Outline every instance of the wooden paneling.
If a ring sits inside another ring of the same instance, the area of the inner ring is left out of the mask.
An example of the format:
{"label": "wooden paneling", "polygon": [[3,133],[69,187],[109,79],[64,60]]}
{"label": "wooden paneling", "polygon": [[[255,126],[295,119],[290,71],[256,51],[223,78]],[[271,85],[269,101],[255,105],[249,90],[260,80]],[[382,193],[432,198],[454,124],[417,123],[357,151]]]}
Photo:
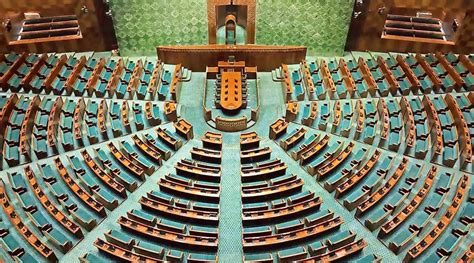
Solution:
{"label": "wooden paneling", "polygon": [[231,5],[231,4],[239,6],[240,11],[242,11],[242,8],[247,8],[246,17],[238,17],[240,23],[240,19],[246,18],[246,37],[247,35],[246,43],[251,44],[255,43],[255,39],[256,9],[256,0],[207,0],[208,26],[208,38],[209,44],[217,44],[217,9],[222,6]]}
{"label": "wooden paneling", "polygon": [[[474,52],[474,1],[466,0],[426,0],[422,1],[416,0],[374,0],[370,1],[364,0],[361,4],[355,3],[354,11],[345,49],[347,50],[376,51],[413,52],[424,53],[438,51],[445,52],[466,53],[470,53]],[[383,39],[381,37],[387,14],[406,15],[415,16],[417,11],[428,11],[433,13],[433,16],[441,19],[450,18],[457,16],[461,18],[465,15],[455,41],[455,45],[450,45],[431,43],[422,43],[418,42]]]}
{"label": "wooden paneling", "polygon": [[218,61],[227,61],[230,56],[235,56],[236,61],[245,61],[247,66],[258,67],[258,71],[270,71],[278,67],[282,64],[297,64],[305,58],[306,54],[306,47],[298,46],[280,46],[244,45],[229,46],[223,45],[199,45],[195,46],[161,46],[157,47],[158,56],[163,63],[170,64],[180,64],[194,71],[205,71],[207,66],[214,66],[218,64]]}
{"label": "wooden paneling", "polygon": [[[25,12],[37,12],[43,17],[65,15],[76,15],[79,19],[79,23],[83,39],[41,43],[18,45],[8,45],[3,34],[3,28],[0,32],[0,53],[7,53],[12,51],[19,52],[32,52],[36,53],[55,52],[101,51],[109,50],[117,48],[117,43],[111,17],[105,15],[107,8],[103,1],[99,0],[47,0],[39,1],[17,0],[2,0],[0,3],[0,20],[5,21],[10,18],[22,19]],[[88,12],[83,12],[84,6]]]}

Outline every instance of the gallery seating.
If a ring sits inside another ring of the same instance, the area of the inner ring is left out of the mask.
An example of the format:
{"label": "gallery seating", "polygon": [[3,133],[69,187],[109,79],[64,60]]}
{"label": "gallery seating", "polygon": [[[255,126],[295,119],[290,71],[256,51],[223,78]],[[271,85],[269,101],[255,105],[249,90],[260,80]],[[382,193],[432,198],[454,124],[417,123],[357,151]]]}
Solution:
{"label": "gallery seating", "polygon": [[[443,55],[446,59],[460,76],[464,81],[464,85],[463,88],[468,91],[472,91],[474,82],[474,76],[472,72],[472,67],[473,63],[471,59],[470,61],[467,56],[463,55],[462,54],[457,56],[452,53],[448,53]],[[441,54],[440,57],[442,56]]]}
{"label": "gallery seating", "polygon": [[116,259],[124,260],[129,261],[153,262],[157,262],[155,259],[139,254],[133,252],[129,250],[123,248],[119,246],[112,243],[110,243],[101,239],[97,239],[94,243],[94,246],[100,250],[111,255]]}
{"label": "gallery seating", "polygon": [[219,184],[211,183],[202,184],[200,183],[196,183],[192,180],[178,177],[174,175],[170,174],[159,180],[158,184],[161,191],[167,192],[175,195],[190,198],[198,198],[211,202],[218,202],[220,194],[220,188]]}
{"label": "gallery seating", "polygon": [[378,122],[376,114],[377,114],[377,108],[375,104],[371,101],[369,100],[364,103],[364,119],[365,117],[364,129],[361,133],[360,138],[363,142],[367,143],[371,143],[374,141],[376,132],[376,125]]}
{"label": "gallery seating", "polygon": [[149,174],[153,172],[154,168],[155,169],[153,165],[149,163],[147,167],[143,164],[139,165],[133,162],[122,152],[112,143],[114,142],[111,142],[107,144],[108,148],[113,157],[134,176],[142,180],[146,179],[145,178],[145,173]]}
{"label": "gallery seating", "polygon": [[393,94],[399,94],[406,95],[410,94],[412,86],[417,87],[419,86],[419,81],[409,69],[408,65],[405,66],[406,73],[400,64],[400,60],[403,64],[403,58],[399,59],[395,59],[391,57],[384,59],[382,57],[378,57],[377,61],[382,71],[389,80],[388,80],[391,86],[390,92]]}
{"label": "gallery seating", "polygon": [[[263,177],[248,181],[242,177],[242,214],[244,227],[243,231],[244,261],[270,262],[274,256],[267,251],[274,251],[279,261],[296,260],[308,260],[320,258],[344,258],[361,250],[367,245],[362,239],[353,244],[350,242],[355,242],[355,235],[351,233],[346,234],[337,230],[343,223],[342,219],[335,216],[333,212],[321,208],[323,200],[311,191],[305,191],[301,186],[304,182],[298,175],[283,173],[269,178]],[[280,163],[279,160],[261,162],[255,161],[251,164],[241,166],[242,176],[244,176],[244,171],[252,167],[263,167]],[[316,249],[316,245],[322,237],[330,235],[325,242],[325,248]],[[356,248],[356,244],[360,246],[351,252],[351,248]],[[320,136],[312,136],[318,140]],[[298,246],[292,245],[295,241]],[[346,251],[342,254],[339,250]]]}
{"label": "gallery seating", "polygon": [[437,174],[437,169],[434,165],[430,170],[428,175],[427,175],[423,184],[422,188],[420,188],[418,192],[406,206],[402,209],[388,221],[382,225],[381,229],[378,236],[385,236],[389,233],[396,229],[398,225],[402,224],[416,209],[421,203],[427,195],[433,185],[434,179]]}
{"label": "gallery seating", "polygon": [[[290,152],[291,156],[296,160],[301,160],[302,157],[306,157],[308,156],[307,152],[314,151],[314,148],[320,148],[325,144],[322,142],[326,141],[326,144],[329,138],[327,136],[319,141],[321,135],[319,134],[313,134],[303,141],[303,142],[298,148]],[[318,145],[321,147],[316,147],[316,145]]]}
{"label": "gallery seating", "polygon": [[274,179],[266,183],[262,183],[258,185],[254,184],[242,184],[242,200],[244,203],[249,202],[255,202],[267,200],[272,199],[279,196],[283,196],[294,192],[301,191],[302,186],[304,183],[304,181],[296,177],[296,175],[292,175],[287,177]]}
{"label": "gallery seating", "polygon": [[407,167],[408,160],[404,158],[401,162],[397,169],[385,183],[384,185],[372,194],[371,194],[369,198],[360,204],[357,208],[356,215],[358,216],[367,211],[384,197],[397,183],[401,178]]}
{"label": "gallery seating", "polygon": [[[26,126],[22,124],[29,120],[30,116],[28,115],[31,111],[30,105],[33,102],[28,98],[22,97],[18,99],[12,111],[4,133],[3,154],[5,160],[9,166],[15,166],[20,164],[20,160],[21,156],[20,151],[20,142],[24,148],[26,141]],[[26,154],[26,149],[23,149],[22,154]]]}
{"label": "gallery seating", "polygon": [[286,139],[280,141],[280,146],[285,150],[287,150],[297,144],[301,141],[303,140],[307,130],[304,128],[299,128],[301,129],[296,129],[290,133]]}
{"label": "gallery seating", "polygon": [[339,124],[333,124],[333,125],[332,129],[336,132],[344,137],[348,137],[350,133],[353,126],[354,118],[354,113],[352,105],[350,102],[346,102],[342,104],[341,110],[339,115],[337,115],[340,119],[338,120]]}
{"label": "gallery seating", "polygon": [[438,174],[438,179],[435,184],[433,191],[430,192],[431,197],[425,200],[424,208],[416,211],[412,218],[413,219],[407,219],[412,222],[410,226],[406,226],[398,229],[396,233],[391,238],[389,244],[389,248],[396,253],[400,253],[400,251],[406,249],[413,239],[416,234],[420,233],[423,228],[428,225],[433,218],[438,214],[442,214],[440,209],[442,205],[447,198],[449,191],[454,183],[453,180],[452,175],[447,173]]}
{"label": "gallery seating", "polygon": [[[97,144],[114,137],[130,134],[134,128],[139,129],[139,125],[135,126],[130,121],[129,103],[125,101],[119,104],[115,102],[110,104],[110,111],[105,100],[68,99],[64,101],[59,96],[55,99],[35,97],[13,97],[9,100],[4,100],[2,109],[10,110],[4,132],[5,136],[3,155],[9,166],[15,166],[23,162],[28,162],[36,158],[41,159],[45,158],[50,154],[56,154],[61,151],[71,151],[92,144]],[[106,126],[108,121],[111,121],[112,133],[107,132]],[[143,122],[141,129],[150,124]],[[135,120],[140,113],[135,112]],[[13,104],[17,104],[15,110]]]}
{"label": "gallery seating", "polygon": [[272,221],[281,220],[284,218],[293,218],[301,214],[302,215],[318,209],[322,203],[321,198],[316,196],[312,193],[308,192],[307,196],[299,198],[288,198],[284,204],[276,206],[272,204],[265,203],[264,205],[256,207],[248,207],[243,204],[243,221],[244,225],[253,225],[259,223],[271,223]]}
{"label": "gallery seating", "polygon": [[219,222],[218,213],[211,211],[203,211],[195,209],[189,208],[183,208],[171,202],[165,202],[163,198],[155,198],[156,194],[151,193],[146,197],[142,197],[139,201],[143,208],[144,208],[161,213],[167,214],[171,217],[175,217],[181,219],[185,221],[199,222],[205,224],[211,224],[216,226]]}
{"label": "gallery seating", "polygon": [[323,69],[322,73],[326,81],[327,89],[329,94],[331,98],[345,99],[347,96],[347,90],[345,85],[345,81],[342,76],[339,66],[335,59],[328,62],[323,59],[321,66]]}
{"label": "gallery seating", "polygon": [[311,103],[306,105],[303,109],[303,115],[302,124],[311,127],[315,120],[317,116],[318,105],[317,102],[311,102]]}
{"label": "gallery seating", "polygon": [[367,161],[362,167],[362,168],[356,171],[352,170],[344,170],[341,172],[342,176],[332,180],[328,180],[325,184],[325,188],[330,191],[336,190],[335,196],[336,198],[340,197],[347,191],[355,185],[365,177],[372,170],[382,154],[380,150],[375,150],[371,157]]}
{"label": "gallery seating", "polygon": [[318,120],[318,128],[322,130],[326,130],[327,126],[329,122],[329,118],[331,117],[330,105],[329,102],[322,102],[321,104],[320,102],[321,108]]}
{"label": "gallery seating", "polygon": [[248,165],[242,166],[241,173],[242,182],[249,182],[256,181],[264,179],[270,179],[285,174],[287,166],[285,163],[278,159],[258,163],[253,165]]}
{"label": "gallery seating", "polygon": [[147,141],[145,141],[135,134],[131,137],[135,145],[139,150],[145,154],[153,161],[158,165],[161,166],[162,162],[163,162],[163,158],[160,151],[156,149],[158,147],[155,147]]}

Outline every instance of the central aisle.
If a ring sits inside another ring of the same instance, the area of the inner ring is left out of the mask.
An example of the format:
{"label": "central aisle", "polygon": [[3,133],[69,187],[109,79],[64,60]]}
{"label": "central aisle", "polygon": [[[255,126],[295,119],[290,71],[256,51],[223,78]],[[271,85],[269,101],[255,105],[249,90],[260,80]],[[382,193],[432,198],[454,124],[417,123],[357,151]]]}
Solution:
{"label": "central aisle", "polygon": [[218,248],[219,261],[225,262],[229,262],[238,258],[242,258],[243,254],[242,243],[242,220],[241,216],[242,206],[241,196],[240,161],[240,152],[238,140],[239,134],[225,134],[223,140],[221,180],[220,214],[219,227],[219,250]]}
{"label": "central aisle", "polygon": [[[192,124],[194,129],[195,139],[199,139],[206,131],[212,131],[223,134],[223,142],[222,157],[220,209],[218,258],[222,262],[230,262],[239,259],[243,259],[242,230],[242,219],[241,215],[242,209],[240,167],[240,133],[223,133],[213,129],[205,123],[202,109],[204,86],[196,83],[204,83],[205,73],[197,72],[193,72],[192,81],[187,83],[183,83],[179,104],[181,116]],[[269,124],[282,114],[284,109],[282,107],[283,100],[281,92],[275,92],[275,90],[279,90],[280,84],[272,81],[271,73],[259,73],[261,104],[266,109],[260,112],[259,118],[255,126],[244,132],[255,131],[262,135],[267,134]]]}

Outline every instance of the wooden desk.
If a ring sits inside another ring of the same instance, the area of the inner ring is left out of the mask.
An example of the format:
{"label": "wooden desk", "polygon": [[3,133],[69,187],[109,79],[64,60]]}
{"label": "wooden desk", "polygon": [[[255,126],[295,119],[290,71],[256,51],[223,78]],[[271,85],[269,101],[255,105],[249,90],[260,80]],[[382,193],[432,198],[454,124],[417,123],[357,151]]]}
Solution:
{"label": "wooden desk", "polygon": [[234,56],[237,61],[245,61],[247,66],[254,67],[258,67],[259,71],[270,71],[278,67],[282,64],[297,64],[306,58],[306,48],[302,46],[275,46],[253,45],[197,45],[193,46],[161,46],[157,47],[157,51],[159,59],[167,64],[177,64],[182,63],[183,66],[193,71],[205,72],[206,66],[217,65],[219,61],[227,61],[230,56]]}
{"label": "wooden desk", "polygon": [[[247,75],[247,79],[256,79],[257,77],[257,67],[244,67],[242,73]],[[206,67],[206,74],[208,79],[213,79],[217,78],[217,73],[218,75],[220,71],[218,70],[223,68],[218,67]],[[226,68],[226,69],[230,67],[228,66],[224,67]]]}
{"label": "wooden desk", "polygon": [[235,110],[239,109],[242,105],[242,81],[240,72],[222,72],[221,91],[221,101],[220,103],[223,109],[228,110]]}
{"label": "wooden desk", "polygon": [[223,72],[228,70],[229,69],[235,70],[235,69],[239,70],[243,73],[244,70],[246,66],[244,61],[237,61],[233,63],[225,61],[219,61],[218,64],[218,68],[220,68]]}

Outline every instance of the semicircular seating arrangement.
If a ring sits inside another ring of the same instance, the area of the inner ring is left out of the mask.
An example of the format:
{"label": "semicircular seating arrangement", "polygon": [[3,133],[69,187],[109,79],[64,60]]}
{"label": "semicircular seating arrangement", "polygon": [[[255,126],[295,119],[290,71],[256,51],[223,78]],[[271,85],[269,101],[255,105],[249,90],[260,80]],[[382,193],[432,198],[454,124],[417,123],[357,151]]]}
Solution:
{"label": "semicircular seating arrangement", "polygon": [[207,87],[203,83],[206,72],[192,72],[180,64],[169,65],[151,57],[123,57],[92,53],[41,54],[13,53],[0,55],[0,204],[0,262],[212,262],[472,262],[474,258],[473,218],[474,214],[473,148],[474,132],[474,56],[451,54],[403,54],[359,52],[332,59],[303,60],[300,64],[283,64],[269,73],[261,73],[257,79],[244,79],[252,88],[245,96],[246,103],[260,105],[252,113],[253,127],[240,132],[217,131],[206,123],[208,111],[203,109]]}

